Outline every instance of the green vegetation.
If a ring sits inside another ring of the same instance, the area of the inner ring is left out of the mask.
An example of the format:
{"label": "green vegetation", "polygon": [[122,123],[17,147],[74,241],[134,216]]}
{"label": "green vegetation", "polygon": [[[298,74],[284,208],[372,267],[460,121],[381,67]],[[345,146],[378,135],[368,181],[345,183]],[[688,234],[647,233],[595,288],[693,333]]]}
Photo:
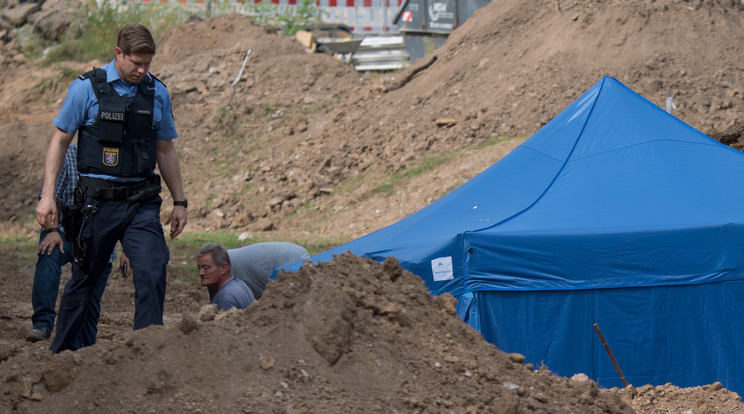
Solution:
{"label": "green vegetation", "polygon": [[169,241],[169,247],[176,251],[182,252],[190,250],[190,255],[193,256],[198,249],[203,245],[207,243],[218,243],[228,249],[239,247],[246,244],[254,243],[255,241],[246,240],[241,242],[236,234],[228,232],[204,233],[196,233],[182,233],[177,239]]}
{"label": "green vegetation", "polygon": [[317,201],[312,199],[300,205],[290,214],[290,217],[296,217],[308,213],[312,213],[318,211],[319,207]]}
{"label": "green vegetation", "polygon": [[515,140],[522,141],[526,140],[530,135],[514,136],[508,136],[504,135],[500,136],[490,135],[492,136],[487,137],[484,141],[477,144],[473,149],[478,150],[495,145],[504,143]]}
{"label": "green vegetation", "polygon": [[[417,166],[405,169],[400,175],[400,178],[409,178],[414,177],[431,170],[447,162],[457,155],[453,152],[445,152],[443,153],[437,154],[429,156],[425,156],[421,163]],[[399,174],[394,174],[394,178]]]}
{"label": "green vegetation", "polygon": [[211,205],[214,200],[217,197],[213,194],[210,194],[207,199],[205,205],[207,209],[211,209]]}
{"label": "green vegetation", "polygon": [[[169,247],[171,251],[171,266],[178,267],[187,267],[192,266],[194,271],[197,271],[193,263],[195,255],[198,249],[206,243],[219,243],[227,249],[231,249],[251,244],[262,242],[274,241],[268,238],[258,237],[250,237],[243,240],[239,239],[237,234],[226,231],[210,233],[197,232],[181,234],[176,240],[168,240]],[[345,243],[350,240],[335,238],[326,238],[324,239],[302,240],[280,240],[283,241],[288,241],[305,247],[311,255],[325,251]]]}
{"label": "green vegetation", "polygon": [[393,183],[389,182],[386,182],[376,187],[371,191],[374,193],[379,194],[383,196],[390,196],[394,194],[395,192],[395,187]]}
{"label": "green vegetation", "polygon": [[267,100],[261,104],[262,112],[263,116],[268,116],[274,113],[278,108],[279,107],[277,103],[270,100]]}
{"label": "green vegetation", "polygon": [[149,27],[156,41],[168,27],[182,22],[195,13],[186,8],[157,2],[145,3],[130,3],[125,0],[100,2],[93,0],[87,0],[82,7],[74,7],[77,13],[74,21],[59,45],[47,51],[43,59],[48,64],[64,60],[86,61],[91,60],[107,61],[113,58],[112,45],[116,44],[118,33],[122,26],[131,22],[139,22]]}
{"label": "green vegetation", "polygon": [[38,237],[29,238],[15,237],[0,237],[0,248],[3,252],[1,257],[5,263],[12,263],[22,261],[36,261],[37,249],[39,240]]}
{"label": "green vegetation", "polygon": [[[212,233],[184,233],[174,240],[167,239],[171,255],[170,267],[177,269],[179,274],[193,275],[178,278],[186,282],[193,282],[197,280],[197,270],[195,264],[195,254],[200,247],[207,243],[218,243],[229,249],[260,242],[273,241],[267,238],[248,238],[241,241],[235,233],[225,231]],[[29,238],[23,237],[0,237],[0,248],[3,252],[0,257],[6,262],[11,263],[35,261],[37,256],[38,238],[34,237]],[[335,238],[323,238],[325,239],[301,240],[288,240],[294,243],[304,246],[312,256],[346,243],[349,239]],[[121,257],[121,245],[117,243],[117,257]]]}
{"label": "green vegetation", "polygon": [[371,177],[360,174],[355,176],[348,179],[336,186],[333,190],[334,193],[344,193],[352,191],[361,185],[363,181],[372,180],[371,182],[376,182],[376,177]]}
{"label": "green vegetation", "polygon": [[79,75],[78,71],[62,66],[60,66],[55,69],[60,74],[51,78],[42,79],[35,85],[35,89],[42,95],[48,92],[56,92],[60,87],[64,88],[70,83]]}
{"label": "green vegetation", "polygon": [[327,113],[332,111],[341,101],[340,96],[335,98],[331,99],[312,104],[304,105],[300,108],[300,113],[307,115],[323,112]]}
{"label": "green vegetation", "polygon": [[263,0],[259,3],[255,4],[249,4],[245,6],[246,14],[251,15],[258,24],[271,26],[281,30],[286,35],[292,36],[307,26],[321,22],[322,12],[315,4],[315,0],[301,0],[301,3],[293,10],[287,8],[284,12],[280,11],[279,6],[271,3],[269,0]]}
{"label": "green vegetation", "polygon": [[[514,140],[525,140],[527,136],[514,137],[510,136],[490,136],[483,141],[472,147],[464,148],[454,151],[449,151],[425,156],[417,163],[383,177],[365,175],[361,174],[348,179],[336,187],[333,192],[337,194],[343,194],[359,188],[361,182],[369,182],[380,183],[363,195],[361,201],[374,195],[385,197],[395,194],[407,180],[441,167],[451,161],[466,157],[470,154],[495,145],[501,145]],[[446,188],[439,193],[440,197],[449,193],[453,188]]]}
{"label": "green vegetation", "polygon": [[449,151],[424,157],[422,161],[417,165],[412,167],[408,167],[399,172],[393,173],[388,180],[379,185],[370,192],[387,196],[391,195],[395,193],[395,189],[399,184],[403,180],[417,176],[436,168],[454,158],[458,153]]}
{"label": "green vegetation", "polygon": [[236,137],[237,123],[237,115],[232,111],[230,106],[224,106],[220,105],[215,110],[215,117],[213,118],[216,125],[215,129],[221,131],[220,135],[231,140]]}
{"label": "green vegetation", "polygon": [[38,82],[33,88],[41,94],[48,92],[55,92],[58,88],[60,84],[60,80],[57,78],[53,78],[49,79],[43,79]]}
{"label": "green vegetation", "polygon": [[[77,6],[78,0],[67,0],[77,2],[71,9],[77,11],[74,21],[58,45],[50,48],[34,35],[30,28],[20,37],[23,50],[26,55],[36,58],[43,57],[44,63],[51,64],[64,60],[83,61],[96,60],[105,62],[113,58],[112,46],[116,43],[118,32],[126,23],[139,22],[149,27],[157,43],[167,28],[184,21],[193,16],[209,17],[233,11],[235,6],[226,1],[208,1],[206,7],[182,4],[177,2],[166,3],[154,1],[148,3],[132,2],[125,0],[99,1],[95,0],[84,0],[82,7]],[[244,12],[249,15],[259,24],[275,27],[287,35],[291,35],[311,24],[319,23],[322,12],[315,4],[315,0],[302,0],[298,6],[283,9],[267,0],[255,4],[251,2],[243,6]]]}
{"label": "green vegetation", "polygon": [[296,243],[303,245],[311,256],[324,252],[344,244],[352,240],[347,239],[334,238],[329,238],[325,239],[316,239],[311,242],[309,241],[303,244],[301,243]]}
{"label": "green vegetation", "polygon": [[40,57],[43,53],[44,46],[38,36],[33,31],[33,27],[29,25],[25,25],[19,28],[17,35],[17,39],[21,46],[23,53],[27,56],[34,58]]}

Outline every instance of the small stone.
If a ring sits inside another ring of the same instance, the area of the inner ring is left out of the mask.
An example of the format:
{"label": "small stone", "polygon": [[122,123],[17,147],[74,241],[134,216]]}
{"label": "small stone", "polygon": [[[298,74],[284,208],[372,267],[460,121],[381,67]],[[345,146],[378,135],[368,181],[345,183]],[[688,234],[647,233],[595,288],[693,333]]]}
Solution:
{"label": "small stone", "polygon": [[511,353],[507,355],[510,361],[521,364],[522,363],[524,363],[525,359],[526,359],[524,355],[517,353]]}
{"label": "small stone", "polygon": [[273,358],[267,357],[261,357],[260,360],[260,365],[261,369],[266,370],[273,368],[275,364],[275,360]]}

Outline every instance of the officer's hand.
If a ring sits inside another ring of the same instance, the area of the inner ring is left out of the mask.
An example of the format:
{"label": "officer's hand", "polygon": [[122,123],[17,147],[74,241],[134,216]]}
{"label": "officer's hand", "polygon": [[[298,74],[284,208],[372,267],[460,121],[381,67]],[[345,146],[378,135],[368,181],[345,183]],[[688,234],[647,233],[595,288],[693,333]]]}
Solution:
{"label": "officer's hand", "polygon": [[56,202],[53,198],[48,198],[42,197],[39,201],[36,208],[36,212],[37,220],[41,226],[45,228],[49,228],[56,227],[58,222],[58,214]]}
{"label": "officer's hand", "polygon": [[119,269],[121,270],[123,279],[128,279],[126,278],[132,274],[132,272],[130,262],[127,256],[122,252],[120,259]]}
{"label": "officer's hand", "polygon": [[174,206],[171,215],[171,228],[170,235],[171,239],[176,238],[182,232],[185,227],[187,223],[187,209],[183,206]]}
{"label": "officer's hand", "polygon": [[51,255],[52,251],[53,251],[55,246],[59,246],[60,251],[64,254],[64,244],[60,233],[56,232],[49,232],[42,240],[39,245],[37,250],[37,254],[42,254]]}

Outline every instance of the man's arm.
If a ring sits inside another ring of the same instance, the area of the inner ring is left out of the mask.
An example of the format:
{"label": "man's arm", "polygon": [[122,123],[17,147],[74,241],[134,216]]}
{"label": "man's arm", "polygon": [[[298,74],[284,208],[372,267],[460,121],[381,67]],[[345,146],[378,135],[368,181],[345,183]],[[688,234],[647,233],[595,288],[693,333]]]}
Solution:
{"label": "man's arm", "polygon": [[[174,201],[180,201],[185,200],[185,194],[183,188],[179,159],[172,140],[157,140],[157,161],[160,172],[169,190]],[[185,207],[181,206],[174,206],[171,215],[171,228],[170,235],[171,239],[177,237],[183,230],[187,223],[187,212]]]}
{"label": "man's arm", "polygon": [[47,154],[45,164],[42,194],[36,209],[37,220],[44,229],[58,228],[59,224],[58,219],[58,213],[55,198],[55,188],[58,177],[63,164],[66,151],[74,136],[74,134],[69,133],[61,129],[56,128],[51,140]]}

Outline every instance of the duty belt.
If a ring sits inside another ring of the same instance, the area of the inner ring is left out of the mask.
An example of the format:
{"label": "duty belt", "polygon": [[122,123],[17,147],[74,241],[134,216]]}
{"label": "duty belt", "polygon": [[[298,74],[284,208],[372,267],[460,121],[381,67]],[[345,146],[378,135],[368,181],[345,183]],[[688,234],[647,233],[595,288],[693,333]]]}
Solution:
{"label": "duty belt", "polygon": [[85,195],[99,200],[108,200],[121,201],[128,200],[133,196],[147,187],[153,186],[157,186],[159,193],[160,181],[160,177],[156,173],[144,180],[135,182],[114,182],[106,180],[82,176],[79,177],[79,183],[85,192]]}

